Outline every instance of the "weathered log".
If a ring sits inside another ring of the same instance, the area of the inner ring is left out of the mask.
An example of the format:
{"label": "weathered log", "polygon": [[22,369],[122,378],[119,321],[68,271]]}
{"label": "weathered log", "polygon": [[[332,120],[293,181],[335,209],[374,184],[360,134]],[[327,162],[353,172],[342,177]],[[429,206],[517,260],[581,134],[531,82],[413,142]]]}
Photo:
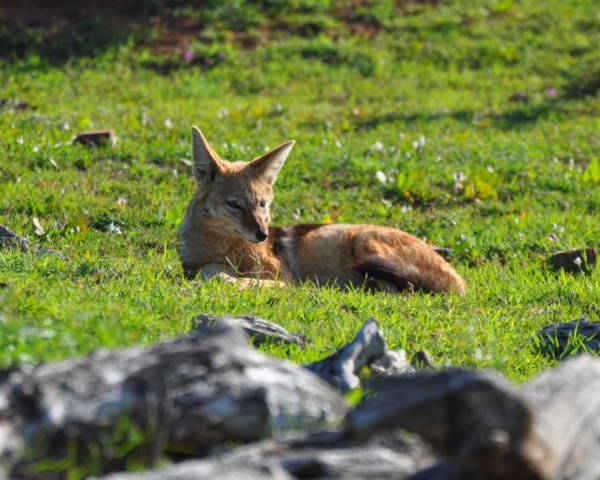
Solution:
{"label": "weathered log", "polygon": [[540,330],[537,334],[537,343],[541,346],[543,351],[548,352],[550,355],[558,357],[575,353],[581,353],[584,351],[600,352],[600,322],[590,322],[584,318],[569,322],[549,325]]}
{"label": "weathered log", "polygon": [[544,478],[555,480],[595,480],[600,478],[600,407],[600,360],[589,354],[585,354],[564,361],[559,367],[545,372],[523,386],[521,393],[533,408],[535,412],[532,437],[546,453],[545,460],[537,463]]}
{"label": "weathered log", "polygon": [[218,316],[201,313],[194,318],[193,327],[196,331],[208,328],[212,328],[222,320],[232,322],[240,327],[255,345],[260,345],[270,340],[278,343],[295,344],[302,349],[312,342],[303,335],[290,332],[280,326],[256,316]]}
{"label": "weathered log", "polygon": [[310,437],[304,439],[287,441],[267,441],[239,448],[231,452],[201,460],[191,460],[159,470],[132,474],[120,473],[107,476],[101,480],[186,480],[241,479],[251,478],[265,480],[285,479],[360,480],[366,479],[395,480],[406,479],[425,466],[431,464],[432,460],[429,452],[423,445],[417,442],[409,444],[402,450],[395,450],[379,445],[350,446],[343,443],[338,446]]}
{"label": "weathered log", "polygon": [[5,249],[19,249],[23,251],[28,251],[29,247],[29,243],[27,238],[19,235],[6,226],[0,224],[0,250]]}
{"label": "weathered log", "polygon": [[219,327],[194,335],[148,347],[139,347],[109,352],[101,350],[89,356],[56,363],[17,368],[0,374],[0,465],[15,479],[57,478],[40,470],[34,463],[40,459],[62,459],[75,447],[80,457],[94,449],[101,453],[101,460],[108,469],[120,468],[119,458],[110,458],[110,449],[103,449],[102,439],[115,433],[125,420],[129,431],[138,430],[146,436],[142,446],[146,456],[155,457],[166,451],[183,451],[187,454],[201,454],[210,448],[228,441],[247,442],[290,429],[312,429],[337,420],[347,412],[347,403],[336,391],[306,370],[289,362],[271,359],[250,348],[239,330],[222,321]]}
{"label": "weathered log", "polygon": [[332,355],[322,360],[303,366],[307,369],[315,373],[320,377],[344,392],[360,386],[360,380],[357,374],[361,367],[374,364],[376,373],[382,374],[386,372],[393,374],[414,370],[406,360],[404,351],[392,352],[388,350],[381,330],[375,319],[369,317],[352,342],[344,346]]}
{"label": "weathered log", "polygon": [[377,394],[369,397],[347,415],[346,424],[348,434],[357,439],[367,438],[383,429],[404,428],[419,434],[462,469],[468,468],[483,472],[496,479],[540,479],[536,466],[531,464],[529,437],[532,421],[532,413],[513,387],[502,378],[491,373],[455,370],[436,373],[425,373],[388,377],[382,377],[370,386]]}

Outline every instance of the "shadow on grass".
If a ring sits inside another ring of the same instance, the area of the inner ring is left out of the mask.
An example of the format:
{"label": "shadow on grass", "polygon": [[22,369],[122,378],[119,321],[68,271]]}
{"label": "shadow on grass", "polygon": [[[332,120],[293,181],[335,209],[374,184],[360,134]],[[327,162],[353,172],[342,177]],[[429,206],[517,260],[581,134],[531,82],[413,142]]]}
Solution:
{"label": "shadow on grass", "polygon": [[162,16],[169,16],[171,7],[183,3],[181,0],[91,0],[84,2],[72,0],[25,0],[18,2],[6,2],[0,9],[0,60],[14,61],[24,57],[37,56],[42,62],[59,65],[80,57],[92,57],[101,54],[110,48],[131,42],[139,42],[152,39],[161,26]]}
{"label": "shadow on grass", "polygon": [[494,127],[508,130],[522,127],[526,124],[535,122],[552,116],[559,117],[567,113],[558,102],[547,102],[537,106],[527,107],[521,107],[500,113],[479,114],[470,110],[460,110],[434,113],[418,112],[409,114],[397,113],[390,113],[359,121],[356,125],[356,130],[367,130],[375,128],[383,124],[398,122],[409,124],[424,123],[449,119],[464,123],[473,124],[484,121]]}

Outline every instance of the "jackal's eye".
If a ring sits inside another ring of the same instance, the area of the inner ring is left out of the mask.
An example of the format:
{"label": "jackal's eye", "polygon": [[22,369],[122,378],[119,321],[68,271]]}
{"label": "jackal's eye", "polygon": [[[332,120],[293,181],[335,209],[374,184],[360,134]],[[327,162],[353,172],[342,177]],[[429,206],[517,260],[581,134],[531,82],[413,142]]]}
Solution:
{"label": "jackal's eye", "polygon": [[234,201],[227,201],[226,204],[229,207],[233,209],[240,210],[242,210],[242,206],[238,203]]}
{"label": "jackal's eye", "polygon": [[261,208],[265,208],[267,204],[266,201],[262,200],[264,201],[260,201],[259,204],[259,205]]}

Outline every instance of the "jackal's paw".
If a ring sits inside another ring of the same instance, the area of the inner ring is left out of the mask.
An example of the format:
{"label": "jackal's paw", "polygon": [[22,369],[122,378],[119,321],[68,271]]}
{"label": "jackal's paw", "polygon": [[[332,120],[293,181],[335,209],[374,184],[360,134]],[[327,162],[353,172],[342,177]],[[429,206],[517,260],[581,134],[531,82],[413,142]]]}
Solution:
{"label": "jackal's paw", "polygon": [[283,288],[285,286],[285,282],[280,281],[276,280],[264,279],[258,279],[243,277],[245,278],[238,278],[236,282],[238,286],[238,290],[242,290],[253,287]]}
{"label": "jackal's paw", "polygon": [[226,273],[222,272],[219,273],[215,275],[221,281],[225,283],[232,284],[236,284],[238,279]]}

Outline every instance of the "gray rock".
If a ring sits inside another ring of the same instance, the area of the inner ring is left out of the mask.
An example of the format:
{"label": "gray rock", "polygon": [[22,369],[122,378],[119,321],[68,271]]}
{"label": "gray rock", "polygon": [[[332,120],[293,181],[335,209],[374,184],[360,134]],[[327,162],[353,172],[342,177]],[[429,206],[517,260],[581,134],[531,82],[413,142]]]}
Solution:
{"label": "gray rock", "polygon": [[381,330],[375,319],[369,317],[352,342],[344,346],[332,355],[322,360],[303,366],[337,388],[344,392],[360,386],[360,380],[357,374],[363,366],[370,366],[376,374],[394,374],[415,371],[407,361],[405,352],[401,350],[394,352],[388,350]]}
{"label": "gray rock", "polygon": [[290,332],[280,326],[256,316],[218,316],[201,313],[194,318],[193,327],[196,331],[214,327],[222,320],[228,321],[235,324],[240,327],[251,340],[255,346],[270,341],[289,344],[296,344],[302,349],[306,348],[307,343],[310,344],[310,340],[303,335]]}
{"label": "gray rock", "polygon": [[557,480],[596,480],[600,478],[600,416],[600,360],[589,354],[585,354],[564,361],[558,368],[547,370],[522,387],[521,394],[535,411],[532,436],[534,449],[530,447],[529,457],[534,464],[538,466],[542,478]]}
{"label": "gray rock", "polygon": [[100,350],[89,356],[36,366],[25,366],[2,373],[0,381],[0,466],[10,473],[10,478],[49,478],[33,468],[37,460],[65,458],[68,446],[84,453],[94,449],[106,456],[102,462],[114,469],[121,458],[111,458],[111,449],[102,449],[102,439],[114,434],[124,420],[147,436],[142,446],[145,458],[158,458],[165,449],[184,445],[186,454],[201,454],[225,442],[249,442],[292,429],[311,430],[337,421],[347,412],[348,404],[338,393],[311,373],[292,363],[269,358],[249,347],[240,331],[223,322],[218,328],[151,346],[109,351]]}
{"label": "gray rock", "polygon": [[16,233],[6,226],[0,224],[0,250],[5,249],[11,249],[15,248],[24,251],[28,251],[29,247],[29,242],[27,238],[16,234]]}
{"label": "gray rock", "polygon": [[[401,428],[417,433],[450,459],[455,468],[464,473],[466,468],[484,472],[494,478],[536,478],[528,464],[529,459],[522,450],[523,444],[528,440],[532,422],[532,413],[515,388],[502,378],[492,373],[454,370],[442,372],[383,377],[371,385],[373,393],[357,406],[346,418],[346,427],[349,435],[359,441],[385,430]],[[472,478],[466,474],[456,478]]]}
{"label": "gray rock", "polygon": [[553,356],[559,357],[575,353],[581,353],[585,351],[600,353],[600,322],[590,322],[584,318],[569,322],[558,324],[552,324],[545,327],[538,332],[536,341],[543,350]]}
{"label": "gray rock", "polygon": [[120,473],[103,477],[102,480],[196,480],[231,479],[290,480],[294,479],[335,480],[359,480],[363,479],[396,480],[406,479],[432,461],[430,454],[421,444],[416,443],[410,444],[401,451],[395,451],[380,445],[351,446],[347,445],[338,446],[309,438],[296,441],[267,441],[239,448],[231,452],[201,460],[191,460],[159,470],[132,474]]}

